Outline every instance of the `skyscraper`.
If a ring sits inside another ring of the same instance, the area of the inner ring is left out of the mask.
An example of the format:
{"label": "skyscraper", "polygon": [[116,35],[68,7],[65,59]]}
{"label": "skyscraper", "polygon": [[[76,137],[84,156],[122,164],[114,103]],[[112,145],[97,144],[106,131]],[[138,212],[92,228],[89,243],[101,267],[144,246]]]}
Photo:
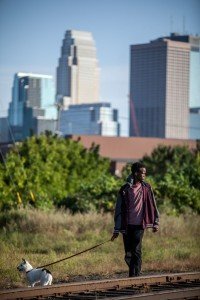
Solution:
{"label": "skyscraper", "polygon": [[0,143],[8,143],[9,141],[9,130],[7,117],[0,117]]}
{"label": "skyscraper", "polygon": [[189,36],[181,36],[173,33],[170,37],[162,37],[147,44],[133,45],[131,47],[130,87],[130,136],[158,137],[169,138],[180,138],[187,139],[189,136],[189,105],[191,101],[193,93],[197,88],[197,79],[192,80],[191,73],[193,74],[198,67],[193,62],[196,57],[194,53],[199,52],[199,45]]}
{"label": "skyscraper", "polygon": [[11,126],[14,135],[17,140],[20,140],[32,134],[38,134],[42,131],[49,130],[53,131],[53,127],[55,131],[55,124],[57,116],[57,112],[54,105],[55,101],[55,90],[53,81],[52,76],[38,74],[26,73],[17,73],[14,77],[12,92],[12,100],[9,106],[8,115],[9,123]]}
{"label": "skyscraper", "polygon": [[190,108],[190,116],[189,114],[190,123],[189,138],[192,139],[200,140],[200,107],[195,107],[197,108]]}
{"label": "skyscraper", "polygon": [[96,57],[96,49],[92,34],[88,32],[72,30],[68,30],[65,35],[62,46],[61,51],[61,55],[57,69],[57,101],[61,103],[65,106],[70,104],[93,103],[99,101],[99,72],[98,61]]}
{"label": "skyscraper", "polygon": [[189,77],[189,104],[190,108],[195,108],[200,106],[200,37],[196,35],[197,36],[187,35],[181,35],[174,33],[169,37],[168,37],[170,40],[182,42],[191,44],[190,45],[190,56]]}

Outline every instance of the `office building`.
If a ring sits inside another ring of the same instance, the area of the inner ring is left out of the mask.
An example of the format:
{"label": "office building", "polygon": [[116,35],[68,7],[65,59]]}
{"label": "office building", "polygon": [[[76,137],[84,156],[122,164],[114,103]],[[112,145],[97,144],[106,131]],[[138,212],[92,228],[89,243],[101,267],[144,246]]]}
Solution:
{"label": "office building", "polygon": [[172,40],[187,43],[191,44],[190,45],[190,60],[189,87],[189,107],[191,108],[195,108],[199,106],[200,106],[200,38],[199,36],[185,35],[181,35],[174,33],[169,37]]}
{"label": "office building", "polygon": [[[130,85],[130,136],[156,137],[165,138],[174,138],[185,139],[189,138],[189,106],[196,105],[199,103],[199,70],[199,47],[200,37],[182,36],[175,34],[171,34],[171,36],[159,38],[146,44],[132,45],[131,50]],[[198,73],[198,76],[194,75]]]}
{"label": "office building", "polygon": [[72,135],[76,134],[85,135],[91,135],[114,136],[120,136],[120,125],[118,121],[118,112],[116,109],[112,109],[110,103],[94,103],[92,104],[82,104],[70,105],[67,110],[62,110],[60,114],[60,132],[64,135]]}
{"label": "office building", "polygon": [[7,117],[0,117],[0,143],[8,143],[9,141],[9,127]]}
{"label": "office building", "polygon": [[98,61],[96,55],[96,49],[95,45],[94,40],[90,32],[79,31],[73,30],[68,30],[65,35],[62,46],[61,51],[61,55],[59,59],[59,63],[57,69],[57,101],[61,103],[65,108],[70,104],[95,103],[99,101],[99,72]]}
{"label": "office building", "polygon": [[189,138],[192,139],[196,139],[200,140],[200,107],[195,107],[197,108],[190,108],[190,113],[189,118],[190,122],[189,131]]}
{"label": "office building", "polygon": [[26,73],[17,73],[14,77],[14,81],[12,91],[12,100],[9,106],[8,117],[9,122],[15,139],[20,140],[25,138],[33,134],[37,134],[41,133],[41,128],[43,131],[48,130],[53,131],[53,126],[55,131],[56,122],[57,116],[57,110],[54,105],[55,101],[55,90],[53,81],[52,76],[38,74]]}

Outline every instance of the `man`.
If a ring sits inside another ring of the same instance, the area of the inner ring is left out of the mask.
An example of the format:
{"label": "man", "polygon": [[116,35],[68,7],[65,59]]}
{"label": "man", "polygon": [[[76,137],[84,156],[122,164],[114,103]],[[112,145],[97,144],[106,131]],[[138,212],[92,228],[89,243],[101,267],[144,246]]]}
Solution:
{"label": "man", "polygon": [[146,170],[145,166],[141,163],[137,162],[132,165],[131,170],[132,174],[127,178],[127,183],[121,187],[118,196],[115,211],[115,218],[114,216],[115,224],[114,231],[111,240],[114,241],[118,236],[120,231],[123,235],[123,239],[125,252],[125,260],[129,267],[129,277],[139,276],[141,271],[142,258],[141,257],[142,240],[145,228],[152,228],[154,233],[158,231],[159,219],[159,214],[157,209],[155,200],[154,195],[152,189],[150,185],[144,181],[146,174]]}

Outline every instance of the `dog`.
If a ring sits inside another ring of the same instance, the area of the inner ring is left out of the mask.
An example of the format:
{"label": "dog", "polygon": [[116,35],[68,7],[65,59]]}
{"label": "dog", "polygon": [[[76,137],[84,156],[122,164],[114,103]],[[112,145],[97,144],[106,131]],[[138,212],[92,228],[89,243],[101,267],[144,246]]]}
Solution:
{"label": "dog", "polygon": [[26,277],[30,285],[30,287],[34,287],[36,283],[38,283],[43,286],[50,285],[52,284],[53,277],[50,271],[44,268],[33,268],[29,262],[27,260],[23,259],[22,258],[22,262],[17,266],[18,271],[26,273]]}

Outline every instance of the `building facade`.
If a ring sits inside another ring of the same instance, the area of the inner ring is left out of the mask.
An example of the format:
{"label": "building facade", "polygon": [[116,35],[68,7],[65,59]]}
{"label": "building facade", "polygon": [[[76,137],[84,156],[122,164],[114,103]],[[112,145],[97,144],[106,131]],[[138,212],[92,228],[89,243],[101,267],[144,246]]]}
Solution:
{"label": "building facade", "polygon": [[8,143],[10,141],[9,136],[9,126],[8,122],[7,117],[0,117],[0,143]]}
{"label": "building facade", "polygon": [[197,97],[199,86],[197,77],[195,76],[198,67],[195,64],[199,50],[196,40],[200,40],[199,37],[194,39],[190,36],[181,36],[173,33],[170,37],[165,37],[152,41],[148,44],[132,45],[131,48],[130,87],[130,136],[156,137],[165,138],[176,138],[185,139],[189,138],[189,107],[193,101],[198,102]]}
{"label": "building facade", "polygon": [[190,113],[189,117],[190,123],[189,138],[192,139],[200,140],[200,107],[195,107],[197,108],[190,108]]}
{"label": "building facade", "polygon": [[70,105],[67,110],[62,110],[60,114],[60,131],[62,135],[72,135],[76,134],[85,135],[91,135],[114,136],[120,136],[120,125],[118,121],[118,110],[112,109],[110,103],[94,103],[88,104]]}
{"label": "building facade", "polygon": [[20,140],[25,138],[33,134],[38,134],[40,131],[40,129],[36,129],[39,123],[43,123],[42,127],[44,130],[52,130],[52,126],[56,127],[55,126],[57,117],[57,111],[54,105],[55,101],[55,90],[52,76],[38,74],[26,73],[17,73],[14,77],[12,92],[12,100],[9,106],[8,115],[8,120],[14,135],[15,139]]}
{"label": "building facade", "polygon": [[94,40],[90,32],[71,30],[67,30],[64,38],[61,50],[61,55],[59,59],[59,63],[57,69],[57,89],[56,93],[58,102],[62,103],[63,106],[66,106],[70,104],[94,103],[99,101],[99,75],[100,71],[98,65],[98,61],[96,55],[96,49],[95,45]]}

